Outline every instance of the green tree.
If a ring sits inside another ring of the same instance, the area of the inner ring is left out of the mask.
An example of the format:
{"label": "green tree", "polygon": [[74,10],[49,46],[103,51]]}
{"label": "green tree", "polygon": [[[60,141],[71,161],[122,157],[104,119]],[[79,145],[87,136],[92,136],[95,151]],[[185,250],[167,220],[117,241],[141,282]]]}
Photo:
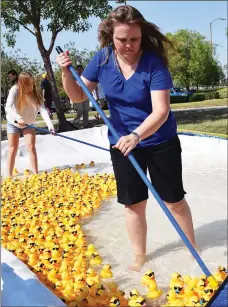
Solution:
{"label": "green tree", "polygon": [[[90,25],[87,19],[91,16],[95,16],[103,19],[111,8],[108,4],[108,0],[88,0],[84,1],[66,0],[2,0],[2,16],[4,24],[9,31],[5,36],[9,44],[14,45],[15,43],[15,32],[20,31],[20,27],[24,27],[28,32],[36,38],[38,48],[42,57],[44,64],[46,70],[50,81],[53,94],[53,99],[55,103],[60,126],[59,127],[59,131],[66,131],[69,127],[67,122],[60,102],[50,58],[51,53],[55,44],[57,36],[62,30],[72,30],[75,32],[85,31],[89,29]],[[48,48],[45,48],[42,34],[45,28],[51,33],[51,40]]]}
{"label": "green tree", "polygon": [[169,57],[170,70],[173,77],[174,82],[176,86],[184,86],[189,89],[189,86],[191,78],[189,70],[189,64],[191,56],[191,48],[192,42],[190,34],[189,36],[189,31],[185,30],[180,30],[173,34],[169,33],[167,33],[168,38],[173,42],[175,49],[175,50],[171,48],[168,49]]}
{"label": "green tree", "polygon": [[[170,70],[172,74],[174,81],[175,85],[184,87],[188,90],[191,85],[197,87],[197,89],[199,85],[210,85],[218,83],[223,77],[220,63],[211,54],[210,43],[206,39],[206,38],[199,33],[194,31],[184,30],[182,29],[173,34],[169,33],[167,35],[174,43],[175,50],[169,48],[170,66]],[[215,56],[216,50],[215,48],[214,54]]]}
{"label": "green tree", "polygon": [[22,71],[28,71],[32,73],[35,77],[40,74],[42,69],[41,64],[35,60],[30,60],[29,58],[20,55],[20,50],[14,50],[14,52],[9,52],[7,53],[4,48],[1,51],[1,85],[2,91],[5,97],[7,96],[9,89],[11,86],[10,82],[8,78],[8,71],[12,69],[17,70],[18,74]]}
{"label": "green tree", "polygon": [[[86,66],[89,62],[98,49],[98,47],[93,51],[89,51],[86,49],[85,49],[81,51],[78,50],[74,42],[70,42],[64,46],[64,50],[68,50],[72,63],[73,66],[75,67],[80,64],[81,65],[84,67],[86,67]],[[63,88],[62,83],[61,71],[59,67],[57,67],[54,73],[55,77],[56,83],[58,90],[60,96],[66,96],[66,94]]]}

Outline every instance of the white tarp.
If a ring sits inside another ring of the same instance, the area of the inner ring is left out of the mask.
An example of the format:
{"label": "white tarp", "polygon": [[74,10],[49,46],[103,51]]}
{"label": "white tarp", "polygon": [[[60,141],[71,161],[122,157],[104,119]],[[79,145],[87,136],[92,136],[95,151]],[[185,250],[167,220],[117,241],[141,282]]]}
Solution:
{"label": "white tarp", "polygon": [[[186,197],[192,210],[197,241],[202,251],[202,258],[212,272],[216,270],[218,265],[226,266],[227,262],[227,141],[213,138],[180,135],[183,152],[183,168],[184,186],[187,193]],[[123,290],[127,291],[135,287],[145,294],[145,289],[140,286],[142,273],[130,273],[126,267],[131,261],[131,249],[125,227],[123,208],[114,198],[106,202],[98,214],[84,226],[89,242],[95,244],[104,259],[104,263],[108,263],[112,265],[115,279]],[[155,271],[157,281],[159,286],[165,290],[168,285],[172,272],[177,271],[182,274],[200,275],[202,272],[197,263],[189,257],[184,244],[151,194],[147,210],[148,232],[148,262],[145,266]],[[92,159],[97,164],[94,168],[82,170],[89,173],[102,172],[113,172],[109,155],[110,153],[55,136],[45,136],[37,135],[37,150],[40,170],[49,170],[54,166],[72,166],[78,163],[89,163]],[[10,268],[4,272],[3,295],[4,299],[15,300],[13,305],[22,306],[32,306],[31,301],[37,306],[60,305],[53,302],[51,297],[44,298],[47,289],[40,287],[38,291],[36,282],[30,284],[29,292],[24,287],[24,279],[34,279],[33,273],[29,273],[21,262],[15,260],[12,270],[12,260],[2,251],[5,266]],[[101,127],[70,132],[64,134],[90,143],[109,148],[106,125]],[[28,156],[23,139],[20,139],[20,148],[16,163],[17,169],[21,172],[26,168],[30,168]],[[6,174],[7,141],[3,141],[1,151],[2,175]],[[16,276],[19,284],[18,290],[19,300],[24,303],[20,305],[12,294],[15,289],[12,281]],[[34,302],[34,298],[40,298],[40,300]]]}

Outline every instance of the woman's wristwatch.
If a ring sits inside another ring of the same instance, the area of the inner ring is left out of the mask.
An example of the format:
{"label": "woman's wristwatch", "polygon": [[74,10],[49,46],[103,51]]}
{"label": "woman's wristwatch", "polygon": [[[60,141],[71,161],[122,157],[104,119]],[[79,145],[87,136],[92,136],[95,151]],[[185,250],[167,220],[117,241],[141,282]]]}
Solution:
{"label": "woman's wristwatch", "polygon": [[141,140],[139,134],[137,132],[134,131],[130,133],[137,137],[139,143]]}

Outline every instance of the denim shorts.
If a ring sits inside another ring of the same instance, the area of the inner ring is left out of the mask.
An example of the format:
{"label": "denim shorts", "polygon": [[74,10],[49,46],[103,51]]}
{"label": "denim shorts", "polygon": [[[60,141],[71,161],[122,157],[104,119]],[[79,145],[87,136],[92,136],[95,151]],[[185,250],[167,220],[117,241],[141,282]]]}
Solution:
{"label": "denim shorts", "polygon": [[[19,128],[18,127],[10,123],[7,123],[7,133],[11,134],[22,133],[20,132],[33,128],[30,126],[31,127]],[[34,128],[35,130],[35,127]]]}

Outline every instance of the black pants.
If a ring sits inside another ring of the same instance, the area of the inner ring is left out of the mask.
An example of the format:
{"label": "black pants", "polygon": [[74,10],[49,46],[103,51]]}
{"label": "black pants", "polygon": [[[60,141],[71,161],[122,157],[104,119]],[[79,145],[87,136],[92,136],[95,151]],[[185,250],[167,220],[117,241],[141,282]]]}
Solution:
{"label": "black pants", "polygon": [[[183,199],[186,193],[183,188],[182,173],[181,144],[177,135],[164,143],[152,147],[136,148],[132,151],[133,154],[145,174],[149,171],[152,184],[162,199],[167,202],[174,203]],[[132,205],[148,199],[148,189],[147,187],[127,157],[124,157],[122,153],[117,149],[113,149],[111,144],[110,153],[117,185],[117,192],[118,202],[125,205]]]}

